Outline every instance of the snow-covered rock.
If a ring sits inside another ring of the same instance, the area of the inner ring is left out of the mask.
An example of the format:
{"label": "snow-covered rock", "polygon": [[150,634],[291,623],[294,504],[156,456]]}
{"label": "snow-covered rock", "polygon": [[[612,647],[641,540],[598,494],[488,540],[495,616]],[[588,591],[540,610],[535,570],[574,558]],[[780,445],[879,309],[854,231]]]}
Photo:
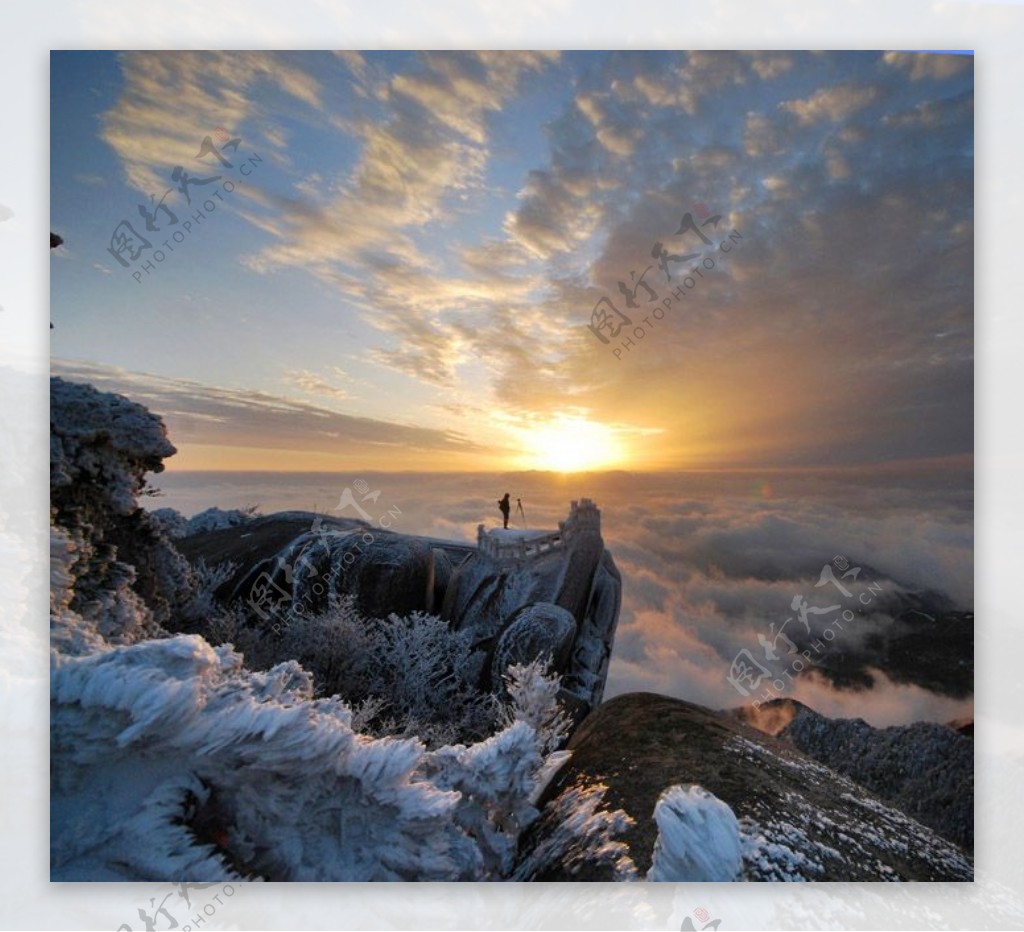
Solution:
{"label": "snow-covered rock", "polygon": [[522,611],[531,605],[551,604],[565,610],[575,620],[575,635],[562,672],[566,689],[578,705],[579,717],[597,707],[602,699],[621,601],[621,579],[610,553],[605,549],[600,530],[600,513],[592,503],[585,500],[573,503],[568,519],[561,524],[561,545],[524,560],[504,560],[491,554],[493,539],[502,544],[512,541],[529,542],[538,532],[495,529],[481,537],[482,548],[470,554],[453,572],[441,612],[456,628],[471,630],[477,642],[493,648]]}
{"label": "snow-covered rock", "polygon": [[[72,607],[84,616],[95,620],[105,637],[126,642],[156,632],[191,595],[190,568],[158,524],[136,504],[148,472],[161,472],[164,458],[175,452],[161,420],[141,406],[119,395],[97,391],[90,386],[52,378],[50,385],[50,480],[52,523],[66,529],[74,539],[76,558],[72,570],[75,580]],[[110,595],[129,587],[141,602],[127,609]]]}

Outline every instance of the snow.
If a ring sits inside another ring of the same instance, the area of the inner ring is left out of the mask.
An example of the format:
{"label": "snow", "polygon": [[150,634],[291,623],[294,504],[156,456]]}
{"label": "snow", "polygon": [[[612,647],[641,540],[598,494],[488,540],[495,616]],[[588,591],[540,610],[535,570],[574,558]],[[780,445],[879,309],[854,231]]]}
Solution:
{"label": "snow", "polygon": [[886,805],[848,778],[811,759],[777,754],[739,735],[728,742],[725,749],[757,762],[764,771],[780,770],[794,772],[811,792],[821,786],[847,804],[840,823],[828,816],[815,802],[796,792],[785,792],[777,802],[761,806],[756,819],[748,816],[740,821],[745,878],[752,880],[807,881],[827,876],[852,876],[855,870],[868,870],[874,879],[902,880],[901,874],[879,858],[880,852],[895,863],[911,858],[927,865],[936,878],[971,880],[974,874],[972,861],[955,845],[893,807]]}
{"label": "snow", "polygon": [[518,540],[529,540],[548,536],[555,532],[551,530],[539,529],[528,529],[512,527],[506,528],[495,527],[490,529],[485,529],[488,536],[493,538],[501,542],[506,542]]}
{"label": "snow", "polygon": [[683,786],[675,785],[664,791],[656,803],[654,816],[659,832],[647,880],[658,882],[719,882],[736,880],[742,867],[742,849],[738,819],[728,805],[698,785]]}
{"label": "snow", "polygon": [[254,520],[257,516],[252,510],[222,509],[215,507],[211,507],[187,520],[181,531],[181,536],[186,537],[196,534],[244,525]]}
{"label": "snow", "polygon": [[[110,871],[130,880],[181,878],[199,882],[252,875],[277,880],[497,880],[513,871],[520,834],[538,815],[530,800],[542,761],[534,729],[521,720],[477,745],[448,747],[429,754],[418,740],[371,739],[352,731],[350,711],[337,699],[312,699],[311,677],[292,661],[261,674],[244,670],[241,657],[228,647],[213,649],[199,636],[178,636],[65,659],[52,671],[53,878],[71,881]],[[188,811],[211,799],[215,834],[206,840]]]}

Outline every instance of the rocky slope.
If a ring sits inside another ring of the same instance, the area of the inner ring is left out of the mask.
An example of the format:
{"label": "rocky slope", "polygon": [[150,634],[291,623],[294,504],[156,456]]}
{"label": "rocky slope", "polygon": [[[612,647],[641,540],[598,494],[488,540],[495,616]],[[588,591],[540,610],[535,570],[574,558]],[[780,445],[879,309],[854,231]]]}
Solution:
{"label": "rocky slope", "polygon": [[974,745],[972,739],[948,726],[930,722],[918,722],[904,726],[874,728],[861,719],[829,719],[793,699],[780,699],[762,704],[759,708],[745,707],[737,711],[739,718],[855,781],[890,804],[970,851],[974,845]]}
{"label": "rocky slope", "polygon": [[[785,880],[859,881],[896,880],[972,880],[973,862],[960,848],[881,800],[859,785],[778,740],[742,723],[734,716],[654,694],[630,694],[610,699],[584,721],[568,745],[573,755],[547,789],[553,795],[574,786],[607,785],[607,803],[633,816],[635,824],[623,834],[639,870],[646,871],[658,829],[652,816],[659,795],[671,784],[696,784],[728,805],[739,820],[742,856],[741,879],[752,881]],[[573,879],[605,880],[601,871],[590,871]],[[564,873],[555,870],[541,879],[568,879]]]}

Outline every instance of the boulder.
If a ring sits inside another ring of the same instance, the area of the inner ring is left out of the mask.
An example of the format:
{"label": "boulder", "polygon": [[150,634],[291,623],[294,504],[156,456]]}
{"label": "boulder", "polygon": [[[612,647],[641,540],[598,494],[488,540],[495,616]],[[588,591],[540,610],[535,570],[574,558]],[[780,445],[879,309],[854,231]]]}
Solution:
{"label": "boulder", "polygon": [[524,607],[516,612],[501,635],[495,648],[491,665],[491,683],[495,691],[502,684],[504,675],[511,665],[529,663],[536,659],[547,658],[553,671],[563,674],[568,663],[577,628],[576,621],[567,610],[551,603],[535,603]]}
{"label": "boulder", "polygon": [[[419,539],[382,530],[321,528],[316,531],[308,531],[296,537],[279,553],[257,564],[236,583],[230,598],[249,604],[259,615],[276,616],[293,614],[315,615],[328,609],[331,596],[352,596],[361,614],[368,617],[386,617],[393,613],[403,616],[430,609],[434,600],[434,559],[431,546]],[[269,605],[263,597],[268,590],[273,596]]]}

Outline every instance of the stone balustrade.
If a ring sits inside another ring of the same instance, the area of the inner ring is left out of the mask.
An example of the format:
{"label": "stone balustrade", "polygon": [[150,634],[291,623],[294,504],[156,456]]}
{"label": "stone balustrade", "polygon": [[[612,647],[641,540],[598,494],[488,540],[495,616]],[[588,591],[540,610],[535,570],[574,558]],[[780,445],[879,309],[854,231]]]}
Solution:
{"label": "stone balustrade", "polygon": [[592,500],[586,498],[572,501],[569,515],[565,521],[559,522],[558,530],[527,537],[519,536],[504,540],[500,534],[488,532],[483,524],[478,525],[477,546],[479,551],[497,561],[513,561],[521,563],[561,549],[570,543],[574,537],[584,533],[600,535],[600,511]]}

